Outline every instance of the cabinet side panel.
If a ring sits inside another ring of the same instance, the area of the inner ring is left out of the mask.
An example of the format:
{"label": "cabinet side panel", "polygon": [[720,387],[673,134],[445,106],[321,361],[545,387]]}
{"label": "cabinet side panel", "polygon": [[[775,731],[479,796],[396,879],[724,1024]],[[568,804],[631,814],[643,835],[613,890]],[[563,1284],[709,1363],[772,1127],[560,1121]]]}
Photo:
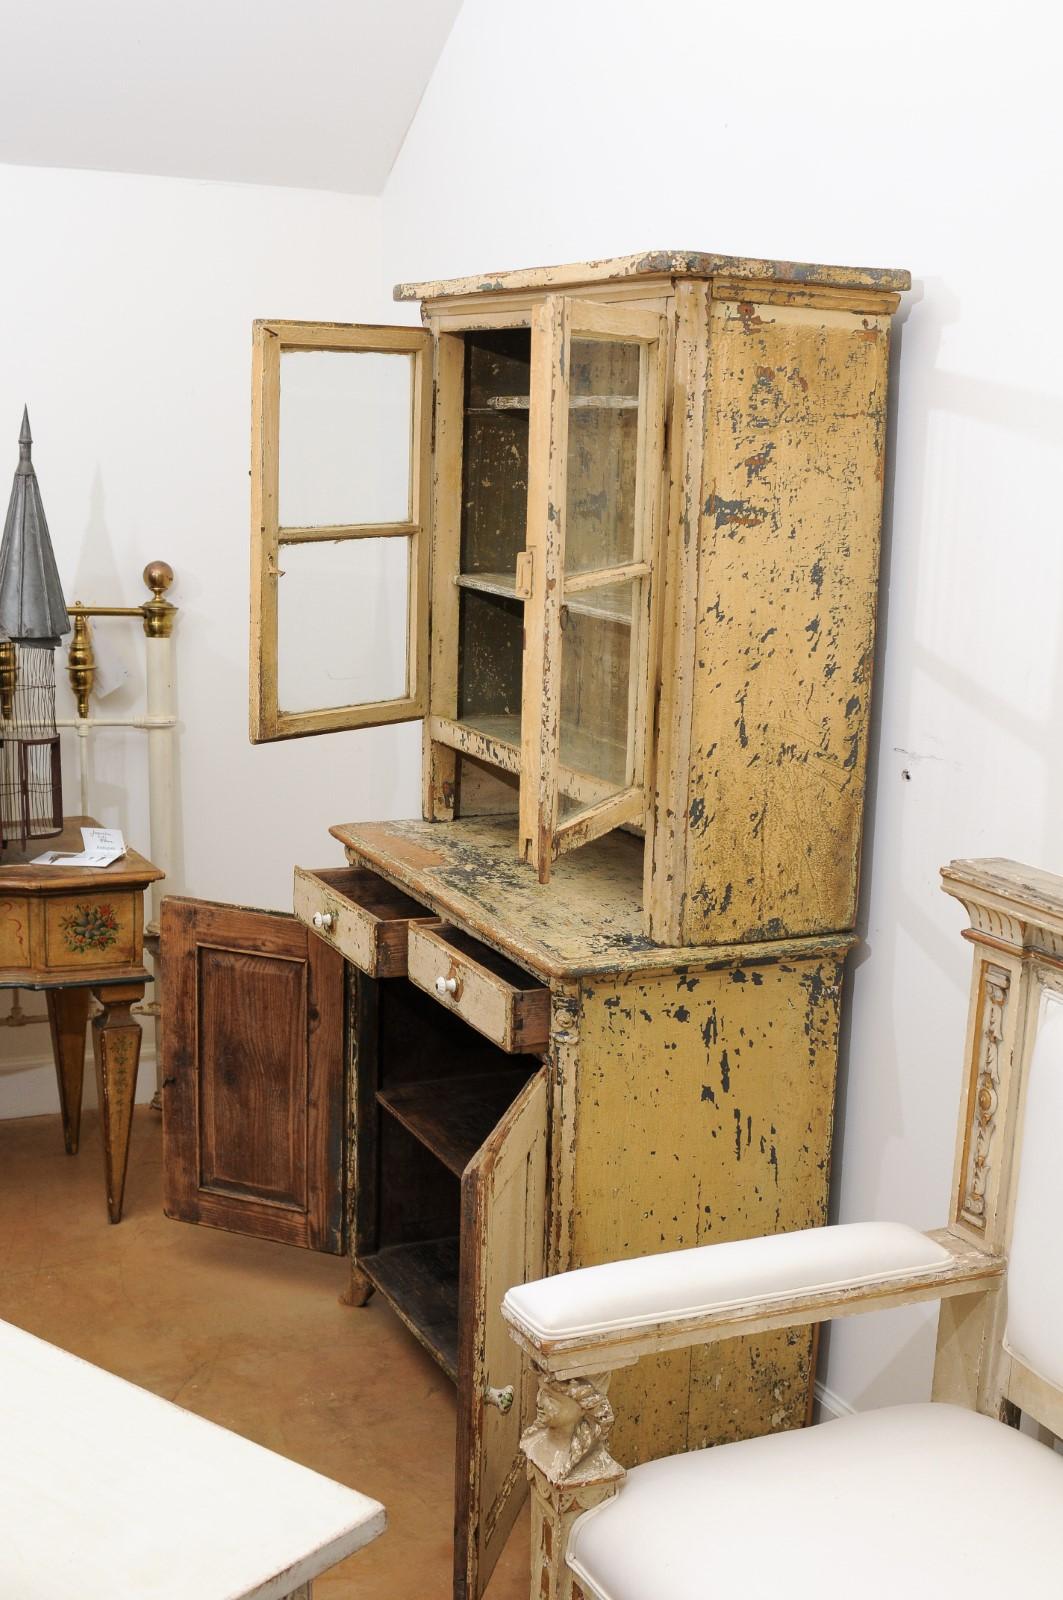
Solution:
{"label": "cabinet side panel", "polygon": [[710,384],[703,491],[696,659],[704,664],[694,695],[683,942],[783,937],[852,927],[855,917],[873,659],[886,413],[889,319],[887,315],[718,300],[712,303]]}
{"label": "cabinet side panel", "polygon": [[[630,981],[614,986],[585,982],[579,1031],[578,1110],[572,1191],[571,1264],[575,1266],[816,1225],[826,1220],[841,977],[837,961],[815,959]],[[701,1350],[669,1352],[617,1373],[609,1393],[617,1415],[613,1452],[626,1465],[687,1448],[802,1424],[811,1380],[810,1329],[799,1334],[763,1335]]]}

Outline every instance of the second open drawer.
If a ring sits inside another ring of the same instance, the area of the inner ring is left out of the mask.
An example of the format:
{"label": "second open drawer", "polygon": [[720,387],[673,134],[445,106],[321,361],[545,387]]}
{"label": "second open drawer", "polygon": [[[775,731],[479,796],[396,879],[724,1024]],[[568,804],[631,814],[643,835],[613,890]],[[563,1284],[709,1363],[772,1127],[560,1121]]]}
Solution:
{"label": "second open drawer", "polygon": [[353,964],[372,977],[384,978],[402,976],[407,972],[407,941],[409,928],[418,921],[436,921],[429,910],[368,869],[353,867],[310,870],[295,868],[294,899],[295,914]]}
{"label": "second open drawer", "polygon": [[442,923],[411,925],[409,930],[408,978],[506,1051],[513,1053],[533,1053],[547,1049],[550,1029],[550,990],[500,954],[458,929]]}

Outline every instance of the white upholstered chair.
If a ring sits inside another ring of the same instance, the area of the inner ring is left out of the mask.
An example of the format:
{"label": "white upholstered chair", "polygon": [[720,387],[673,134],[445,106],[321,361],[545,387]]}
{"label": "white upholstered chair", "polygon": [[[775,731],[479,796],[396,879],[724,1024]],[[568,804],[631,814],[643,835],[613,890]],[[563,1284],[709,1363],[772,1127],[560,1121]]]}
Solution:
{"label": "white upholstered chair", "polygon": [[[533,1487],[533,1600],[700,1600],[735,1595],[745,1600],[926,1600],[982,1594],[1033,1597],[1063,1595],[1063,1461],[1045,1435],[1063,1435],[1063,1244],[1054,1218],[1063,1134],[1063,880],[1009,861],[956,862],[943,871],[944,886],[970,913],[974,961],[950,1223],[931,1235],[891,1223],[852,1224],[704,1247],[582,1269],[509,1290],[503,1309],[511,1331],[538,1370],[539,1412],[522,1439]],[[813,1427],[690,1452],[624,1470],[609,1454],[608,1375],[645,1354],[933,1298],[941,1299],[932,1402],[869,1411]],[[1022,1412],[1041,1424],[1038,1439],[1017,1431]]]}

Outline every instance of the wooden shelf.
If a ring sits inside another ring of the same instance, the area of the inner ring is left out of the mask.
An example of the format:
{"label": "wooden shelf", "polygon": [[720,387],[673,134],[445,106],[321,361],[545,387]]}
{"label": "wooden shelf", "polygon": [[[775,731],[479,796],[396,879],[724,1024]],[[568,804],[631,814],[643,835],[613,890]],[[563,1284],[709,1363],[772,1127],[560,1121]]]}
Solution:
{"label": "wooden shelf", "polygon": [[[563,721],[561,725],[561,737],[572,764],[560,766],[559,772],[561,791],[588,804],[610,797],[623,785],[626,767],[626,750],[614,741],[603,741]],[[518,772],[521,743],[521,717],[519,713],[482,715],[470,714],[457,719],[456,727],[466,728],[510,752],[513,759],[505,769]],[[603,773],[602,758],[606,753],[608,758]],[[492,759],[484,752],[482,759]]]}
{"label": "wooden shelf", "polygon": [[377,1092],[377,1102],[454,1173],[460,1176],[526,1082],[528,1074],[525,1070],[502,1068],[491,1073],[462,1078],[425,1081],[397,1085]]}
{"label": "wooden shelf", "polygon": [[[632,622],[629,597],[629,609],[625,610],[617,604],[615,596],[618,585],[608,585],[598,590],[586,589],[563,599],[563,606],[573,613],[630,627]],[[454,580],[459,588],[496,595],[523,603],[523,596],[517,592],[515,573],[494,572],[458,573]]]}
{"label": "wooden shelf", "polygon": [[523,602],[523,597],[517,593],[515,573],[491,572],[459,573],[454,580],[460,588],[496,595]]}
{"label": "wooden shelf", "polygon": [[358,1256],[355,1263],[373,1283],[406,1326],[453,1381],[457,1381],[458,1339],[459,1239],[453,1237],[387,1247],[370,1256]]}
{"label": "wooden shelf", "polygon": [[562,610],[594,619],[616,623],[630,628],[632,624],[632,596],[629,588],[626,611],[615,597],[619,584],[595,590],[584,590],[562,599]]}
{"label": "wooden shelf", "polygon": [[[636,410],[640,401],[637,396],[611,395],[592,395],[570,395],[568,405],[570,410]],[[528,412],[530,408],[530,396],[526,395],[492,396],[485,406],[466,407],[466,414],[489,414],[501,412]]]}

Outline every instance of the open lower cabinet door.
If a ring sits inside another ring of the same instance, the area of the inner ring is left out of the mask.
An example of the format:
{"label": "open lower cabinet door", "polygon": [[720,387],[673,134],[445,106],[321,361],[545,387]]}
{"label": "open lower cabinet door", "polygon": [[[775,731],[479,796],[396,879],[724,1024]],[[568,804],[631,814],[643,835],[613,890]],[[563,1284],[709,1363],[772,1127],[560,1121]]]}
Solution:
{"label": "open lower cabinet door", "polygon": [[[518,1446],[522,1426],[535,1399],[527,1362],[507,1332],[499,1309],[509,1286],[542,1276],[545,1271],[547,1136],[547,1067],[543,1067],[526,1085],[467,1168],[462,1179],[459,1377],[459,1412],[456,1467],[455,1600],[479,1600],[527,1493],[524,1459]],[[505,1411],[487,1400],[488,1391],[504,1391],[512,1385],[512,1405]]]}
{"label": "open lower cabinet door", "polygon": [[164,1120],[164,1211],[169,1217],[330,1253],[344,1249],[344,965],[342,957],[292,916],[170,896],[162,903],[162,1077]]}

